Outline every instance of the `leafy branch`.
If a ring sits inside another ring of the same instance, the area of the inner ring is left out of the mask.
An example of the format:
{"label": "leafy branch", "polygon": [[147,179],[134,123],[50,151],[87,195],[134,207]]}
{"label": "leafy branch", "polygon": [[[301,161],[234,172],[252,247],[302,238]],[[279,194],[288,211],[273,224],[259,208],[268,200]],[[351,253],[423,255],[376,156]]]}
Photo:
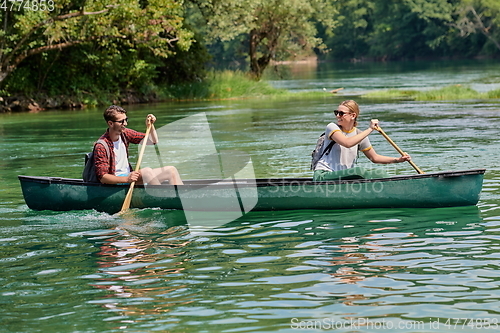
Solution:
{"label": "leafy branch", "polygon": [[459,10],[459,18],[456,22],[451,24],[451,25],[459,30],[462,37],[467,36],[474,33],[480,32],[487,38],[500,50],[500,42],[493,36],[492,31],[495,26],[492,19],[487,15],[486,15],[484,11],[479,13],[472,5],[469,5],[464,7]]}

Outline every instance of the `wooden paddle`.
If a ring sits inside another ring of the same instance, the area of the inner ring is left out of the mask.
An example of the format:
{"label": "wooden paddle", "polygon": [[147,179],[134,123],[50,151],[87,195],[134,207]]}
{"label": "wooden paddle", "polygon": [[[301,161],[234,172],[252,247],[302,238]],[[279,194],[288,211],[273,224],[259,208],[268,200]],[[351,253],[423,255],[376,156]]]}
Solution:
{"label": "wooden paddle", "polygon": [[[393,142],[393,141],[378,125],[377,128],[376,128],[393,147],[403,156],[406,154]],[[424,172],[420,169],[418,167],[412,160],[408,161],[413,168],[420,174],[424,174]]]}
{"label": "wooden paddle", "polygon": [[[161,158],[159,148],[157,144],[158,143],[154,143],[155,149],[158,159],[159,163],[161,168],[163,168],[163,164]],[[155,130],[154,124],[151,124],[152,131],[154,132]]]}
{"label": "wooden paddle", "polygon": [[[148,118],[148,123],[146,133],[144,138],[143,141],[136,166],[135,171],[139,171],[146,145],[152,125]],[[135,182],[130,183],[130,187],[126,196],[120,212],[118,213],[120,214],[124,212],[129,209],[132,197],[133,190],[135,185]]]}

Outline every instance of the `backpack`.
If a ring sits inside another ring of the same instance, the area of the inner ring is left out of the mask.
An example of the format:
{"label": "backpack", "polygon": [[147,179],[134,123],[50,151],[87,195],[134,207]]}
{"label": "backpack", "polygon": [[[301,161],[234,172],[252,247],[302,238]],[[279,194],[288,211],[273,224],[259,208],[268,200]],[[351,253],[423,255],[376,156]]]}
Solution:
{"label": "backpack", "polygon": [[315,148],[312,152],[311,155],[312,159],[310,169],[314,170],[318,162],[325,154],[328,155],[332,148],[335,143],[335,141],[331,141],[329,145],[324,149],[323,149],[325,138],[325,132],[323,132],[319,137],[316,144]]}
{"label": "backpack", "polygon": [[108,144],[103,140],[100,139],[94,143],[94,148],[92,152],[88,153],[85,154],[85,166],[82,175],[84,182],[90,182],[99,183],[99,181],[96,174],[96,169],[94,161],[94,155],[95,145],[99,143],[103,145],[106,151],[109,161],[110,159],[110,153]]}
{"label": "backpack", "polygon": [[[328,146],[324,149],[323,148],[326,135],[324,131],[319,137],[316,144],[315,149],[312,151],[311,156],[312,158],[310,168],[312,170],[314,170],[318,162],[324,155],[328,155],[336,142],[335,141],[331,141]],[[356,128],[356,134],[358,134],[362,131]],[[359,155],[359,143],[358,146],[358,157]]]}

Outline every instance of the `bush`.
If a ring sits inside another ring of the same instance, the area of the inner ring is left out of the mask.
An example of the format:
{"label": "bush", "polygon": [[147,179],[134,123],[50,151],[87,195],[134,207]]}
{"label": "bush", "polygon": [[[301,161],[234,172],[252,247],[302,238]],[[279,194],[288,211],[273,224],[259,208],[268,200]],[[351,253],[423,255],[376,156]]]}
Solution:
{"label": "bush", "polygon": [[453,85],[449,86],[435,90],[423,91],[416,94],[415,99],[419,101],[449,100],[474,99],[479,99],[482,95],[468,86],[458,85]]}
{"label": "bush", "polygon": [[380,99],[399,99],[421,101],[452,100],[479,99],[500,98],[500,90],[495,90],[485,93],[480,93],[466,85],[454,85],[432,90],[420,91],[391,89],[383,91],[375,91],[362,95],[363,98]]}
{"label": "bush", "polygon": [[286,90],[276,89],[264,81],[257,81],[253,80],[244,73],[240,71],[210,71],[204,79],[198,82],[193,82],[181,84],[170,85],[167,90],[170,98],[179,99],[218,99],[239,98],[256,97],[274,95],[280,95],[286,93]]}

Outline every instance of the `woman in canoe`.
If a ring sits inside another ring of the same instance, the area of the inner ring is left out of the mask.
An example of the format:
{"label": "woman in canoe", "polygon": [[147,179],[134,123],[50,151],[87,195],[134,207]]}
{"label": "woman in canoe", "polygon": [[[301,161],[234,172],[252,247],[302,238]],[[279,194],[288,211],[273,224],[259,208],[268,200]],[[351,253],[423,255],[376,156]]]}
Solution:
{"label": "woman in canoe", "polygon": [[[128,160],[128,149],[129,143],[139,144],[144,139],[148,139],[147,144],[155,144],[158,140],[157,134],[155,130],[151,131],[149,138],[145,138],[145,134],[128,128],[128,119],[126,115],[126,110],[119,106],[113,105],[105,110],[103,115],[108,127],[107,131],[99,138],[107,143],[109,149],[107,149],[101,144],[96,144],[94,151],[94,160],[97,178],[101,183],[108,184],[115,184],[136,182],[139,184],[147,183],[153,185],[158,185],[167,180],[172,185],[182,185],[183,183],[175,166],[167,166],[160,168],[144,168],[137,171],[133,171]],[[154,123],[156,119],[155,115],[149,114],[146,118],[146,126],[148,126],[148,122]],[[107,156],[107,151],[110,151],[111,156]]]}
{"label": "woman in canoe", "polygon": [[378,128],[378,119],[372,119],[369,128],[363,131],[356,128],[357,124],[357,119],[360,113],[358,104],[352,100],[347,100],[342,102],[334,112],[338,123],[328,123],[325,132],[325,139],[320,153],[321,157],[314,167],[314,180],[319,181],[343,179],[368,178],[367,179],[388,177],[388,175],[384,170],[380,169],[369,170],[355,165],[358,153],[358,151],[362,151],[368,159],[374,163],[385,164],[399,163],[411,160],[411,157],[407,154],[396,158],[380,155],[376,153],[369,140],[368,135]]}

